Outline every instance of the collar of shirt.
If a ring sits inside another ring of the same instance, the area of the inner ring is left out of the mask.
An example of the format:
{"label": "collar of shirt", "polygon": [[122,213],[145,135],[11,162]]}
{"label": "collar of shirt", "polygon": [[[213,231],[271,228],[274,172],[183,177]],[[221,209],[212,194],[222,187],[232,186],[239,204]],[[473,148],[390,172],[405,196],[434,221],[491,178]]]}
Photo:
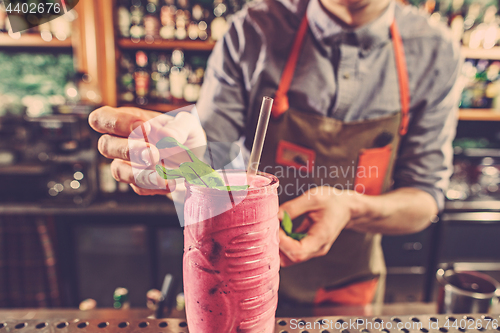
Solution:
{"label": "collar of shirt", "polygon": [[310,29],[317,40],[325,45],[332,45],[339,42],[344,43],[353,44],[360,47],[362,56],[366,56],[372,50],[378,46],[385,43],[390,40],[389,28],[394,18],[395,6],[395,2],[391,1],[387,9],[375,20],[367,24],[355,29],[348,29],[344,28],[332,19],[322,6],[319,0],[310,0],[308,5],[306,14],[309,22]]}

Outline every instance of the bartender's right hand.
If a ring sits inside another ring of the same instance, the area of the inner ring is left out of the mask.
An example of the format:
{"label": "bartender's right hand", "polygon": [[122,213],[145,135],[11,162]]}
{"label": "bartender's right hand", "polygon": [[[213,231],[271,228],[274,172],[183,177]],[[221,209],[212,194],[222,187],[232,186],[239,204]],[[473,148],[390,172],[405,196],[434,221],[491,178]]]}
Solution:
{"label": "bartender's right hand", "polygon": [[[106,106],[93,111],[89,116],[89,124],[96,132],[103,133],[98,142],[99,152],[104,156],[114,160],[111,164],[111,173],[117,181],[129,183],[135,192],[141,195],[167,194],[175,189],[175,181],[169,180],[167,184],[159,183],[165,181],[156,175],[155,166],[160,159],[160,153],[154,144],[163,137],[172,137],[189,148],[206,146],[206,136],[197,118],[189,112],[179,112],[175,117],[157,112],[144,110],[132,107],[115,108]],[[140,168],[146,168],[150,171],[147,177],[134,177],[133,168],[137,162]]]}

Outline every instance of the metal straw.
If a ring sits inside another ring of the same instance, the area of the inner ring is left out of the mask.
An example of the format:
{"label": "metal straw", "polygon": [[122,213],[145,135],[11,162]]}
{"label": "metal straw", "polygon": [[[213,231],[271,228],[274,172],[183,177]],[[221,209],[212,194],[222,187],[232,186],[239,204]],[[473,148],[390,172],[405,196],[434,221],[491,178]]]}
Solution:
{"label": "metal straw", "polygon": [[257,173],[266,134],[270,116],[273,103],[273,99],[269,97],[265,96],[262,102],[259,118],[252,148],[249,161],[247,168],[247,175],[251,176]]}

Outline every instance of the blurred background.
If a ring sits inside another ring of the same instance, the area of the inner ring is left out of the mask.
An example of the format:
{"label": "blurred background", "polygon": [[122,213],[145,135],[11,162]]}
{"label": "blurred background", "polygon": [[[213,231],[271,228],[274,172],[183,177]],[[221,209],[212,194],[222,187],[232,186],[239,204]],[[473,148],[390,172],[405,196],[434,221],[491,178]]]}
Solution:
{"label": "blurred background", "polygon": [[[224,33],[231,16],[244,5],[244,0],[80,0],[76,6],[58,18],[32,29],[16,33],[11,30],[4,6],[0,3],[0,307],[146,307],[148,290],[160,288],[166,274],[173,275],[172,301],[182,309],[183,303],[181,295],[183,236],[172,204],[164,197],[139,197],[127,185],[117,183],[110,174],[109,162],[97,153],[96,144],[98,136],[87,124],[88,113],[101,105],[132,106],[166,112],[197,101],[207,60],[215,43]],[[500,280],[500,252],[497,247],[500,228],[500,27],[499,2],[488,0],[455,0],[425,1],[411,0],[408,4],[425,15],[435,24],[445,24],[451,27],[454,38],[462,43],[461,51],[466,60],[461,78],[464,87],[460,104],[460,118],[455,143],[455,172],[448,192],[445,212],[428,229],[412,236],[384,237],[383,242],[388,269],[386,303],[434,301],[435,273],[440,266],[451,264],[461,268],[482,271]]]}

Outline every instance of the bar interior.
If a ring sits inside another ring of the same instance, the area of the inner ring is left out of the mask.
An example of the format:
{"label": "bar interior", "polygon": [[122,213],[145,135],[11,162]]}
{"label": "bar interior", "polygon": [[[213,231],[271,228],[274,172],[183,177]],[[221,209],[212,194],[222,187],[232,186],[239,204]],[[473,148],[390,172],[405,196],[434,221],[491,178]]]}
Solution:
{"label": "bar interior", "polygon": [[198,333],[277,332],[405,333],[500,332],[500,1],[488,0],[6,0],[0,1],[0,332],[185,332]]}

